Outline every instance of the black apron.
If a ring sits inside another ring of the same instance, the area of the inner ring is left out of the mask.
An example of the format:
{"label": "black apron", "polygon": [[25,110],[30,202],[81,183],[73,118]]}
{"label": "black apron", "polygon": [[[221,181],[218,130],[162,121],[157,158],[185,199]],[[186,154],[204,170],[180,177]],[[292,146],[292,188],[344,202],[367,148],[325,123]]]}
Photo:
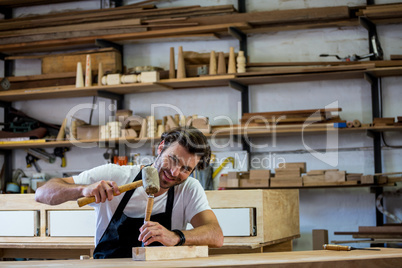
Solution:
{"label": "black apron", "polygon": [[[116,258],[132,258],[132,247],[141,247],[142,242],[138,241],[138,238],[140,234],[139,229],[144,223],[144,218],[130,218],[123,213],[125,207],[136,189],[134,189],[125,193],[124,197],[120,202],[110,222],[94,251],[93,256],[94,259]],[[154,215],[151,216],[150,220],[159,223],[169,230],[171,230],[171,220],[174,197],[174,187],[171,187],[168,191],[168,193],[165,212]],[[142,177],[142,169],[137,175],[134,181],[139,181]],[[161,246],[162,244],[158,242],[154,242],[149,246]]]}

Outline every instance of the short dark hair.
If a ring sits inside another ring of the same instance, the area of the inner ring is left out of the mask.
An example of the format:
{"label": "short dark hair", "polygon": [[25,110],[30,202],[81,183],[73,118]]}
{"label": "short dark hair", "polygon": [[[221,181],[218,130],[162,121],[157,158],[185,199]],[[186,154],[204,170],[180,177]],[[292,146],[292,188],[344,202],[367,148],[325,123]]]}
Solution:
{"label": "short dark hair", "polygon": [[164,141],[164,146],[162,152],[169,147],[172,143],[177,142],[186,149],[189,153],[194,154],[200,157],[200,161],[195,168],[199,170],[206,168],[209,164],[211,156],[211,150],[209,145],[207,139],[203,133],[197,129],[193,127],[179,127],[171,130],[162,134],[161,138],[161,142]]}

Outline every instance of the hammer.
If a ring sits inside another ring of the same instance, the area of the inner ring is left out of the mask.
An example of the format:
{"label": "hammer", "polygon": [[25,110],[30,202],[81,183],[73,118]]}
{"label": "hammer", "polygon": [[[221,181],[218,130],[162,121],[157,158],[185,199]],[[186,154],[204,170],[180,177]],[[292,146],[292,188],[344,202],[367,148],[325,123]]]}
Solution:
{"label": "hammer", "polygon": [[[145,188],[145,192],[150,196],[152,195],[152,203],[150,209],[149,218],[152,211],[153,201],[153,195],[158,192],[160,188],[159,183],[159,176],[157,170],[153,167],[149,166],[143,168],[142,175],[142,180],[123,185],[118,187],[120,193],[122,193],[142,186]],[[79,207],[95,202],[95,196],[91,196],[89,197],[82,197],[77,200]],[[148,209],[148,205],[150,202],[150,198],[148,198],[147,211]]]}

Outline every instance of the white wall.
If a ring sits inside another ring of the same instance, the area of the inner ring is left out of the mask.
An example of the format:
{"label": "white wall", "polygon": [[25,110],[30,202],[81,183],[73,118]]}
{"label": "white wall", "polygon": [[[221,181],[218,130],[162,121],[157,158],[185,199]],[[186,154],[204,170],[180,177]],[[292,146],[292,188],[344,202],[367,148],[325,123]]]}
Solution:
{"label": "white wall", "polygon": [[[343,110],[340,114],[343,119],[349,120],[358,119],[365,123],[372,122],[370,85],[365,81],[358,79],[347,80],[288,83],[251,86],[250,91],[251,112],[322,108],[335,102]],[[375,226],[375,203],[374,196],[368,188],[300,189],[300,210],[301,238],[295,241],[295,250],[308,250],[312,248],[311,229],[328,229],[331,240],[350,240],[351,236],[333,236],[334,231],[357,231],[358,226]],[[360,27],[332,28],[269,33],[250,36],[248,40],[249,54],[251,62],[280,62],[334,60],[317,56],[322,53],[334,53],[342,56],[368,53],[367,31]],[[311,134],[304,134],[304,144],[300,136],[278,136],[274,145],[271,138],[252,138],[253,145],[265,145],[252,151],[255,158],[265,159],[271,169],[275,168],[275,160],[282,158],[289,162],[298,161],[306,161],[308,169],[332,168],[325,160],[334,160],[338,169],[369,174],[374,172],[373,162],[372,139],[362,133],[356,134],[343,134],[338,137],[330,137],[332,142],[338,141],[340,150],[328,152],[320,159],[307,152],[305,144],[315,150],[327,148],[325,135]],[[225,116],[237,124],[239,117],[240,92],[227,87],[218,88],[191,89],[163,92],[131,94],[125,96],[125,108],[133,110],[135,114],[148,115],[154,110],[158,119],[167,114],[178,113],[166,105],[173,105],[186,115],[196,114],[210,117],[212,124],[226,124]],[[124,63],[128,68],[138,65],[155,65],[168,69],[169,59],[169,47],[183,46],[185,51],[209,52],[211,49],[228,52],[230,46],[234,46],[237,52],[239,48],[236,40],[221,41],[166,43],[126,45]],[[60,124],[67,113],[78,104],[92,103],[92,98],[76,98],[64,100],[23,101],[14,103],[15,107],[39,119]],[[63,172],[77,172],[105,163],[102,154],[107,150],[96,148],[89,149],[73,148],[67,155],[68,166],[63,169],[59,167],[60,162],[51,165],[39,162],[44,171],[59,175]],[[344,0],[330,1],[311,0],[307,1],[256,1],[247,1],[247,9],[251,11],[272,10],[345,5],[353,6],[366,4],[363,0],[348,1]],[[393,116],[402,115],[402,109],[399,103],[401,99],[401,77],[382,78],[383,92],[383,108],[384,116]],[[402,54],[400,25],[386,25],[378,27],[379,37],[383,47],[385,59],[389,59],[389,54]],[[383,148],[383,172],[401,171],[402,149]],[[237,1],[168,1],[161,3],[160,7],[196,4],[208,5],[217,4],[231,4]],[[18,63],[15,75],[37,74],[40,70],[36,62]],[[385,199],[386,208],[401,217],[401,196],[392,196]],[[14,153],[14,168],[20,168],[31,174],[34,170],[25,168],[25,152],[17,149]],[[401,145],[400,133],[386,133],[386,139],[390,144]],[[19,9],[17,15],[44,11],[46,9],[36,8]],[[148,144],[140,148],[132,151],[139,152],[143,155],[152,154]],[[86,121],[89,115],[89,110],[81,110],[76,116]],[[80,7],[93,9],[94,1],[85,1]],[[99,112],[94,112],[94,124],[99,121]],[[98,104],[105,102],[104,108],[109,104],[107,100],[100,99]],[[62,8],[76,8],[75,4],[67,5]],[[377,3],[397,2],[384,0]],[[352,246],[368,246],[366,243]],[[238,148],[225,148],[229,150],[238,150]],[[135,1],[126,1],[127,5]],[[51,11],[50,5],[46,11]],[[111,111],[106,111],[107,117]]]}

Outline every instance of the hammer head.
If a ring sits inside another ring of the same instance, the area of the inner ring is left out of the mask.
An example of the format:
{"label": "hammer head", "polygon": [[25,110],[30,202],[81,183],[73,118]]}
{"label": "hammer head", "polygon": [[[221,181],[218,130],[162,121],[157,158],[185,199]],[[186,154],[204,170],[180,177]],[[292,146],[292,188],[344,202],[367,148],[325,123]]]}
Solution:
{"label": "hammer head", "polygon": [[157,169],[151,166],[148,166],[143,168],[142,175],[143,186],[147,194],[150,195],[156,194],[160,189],[159,176]]}

